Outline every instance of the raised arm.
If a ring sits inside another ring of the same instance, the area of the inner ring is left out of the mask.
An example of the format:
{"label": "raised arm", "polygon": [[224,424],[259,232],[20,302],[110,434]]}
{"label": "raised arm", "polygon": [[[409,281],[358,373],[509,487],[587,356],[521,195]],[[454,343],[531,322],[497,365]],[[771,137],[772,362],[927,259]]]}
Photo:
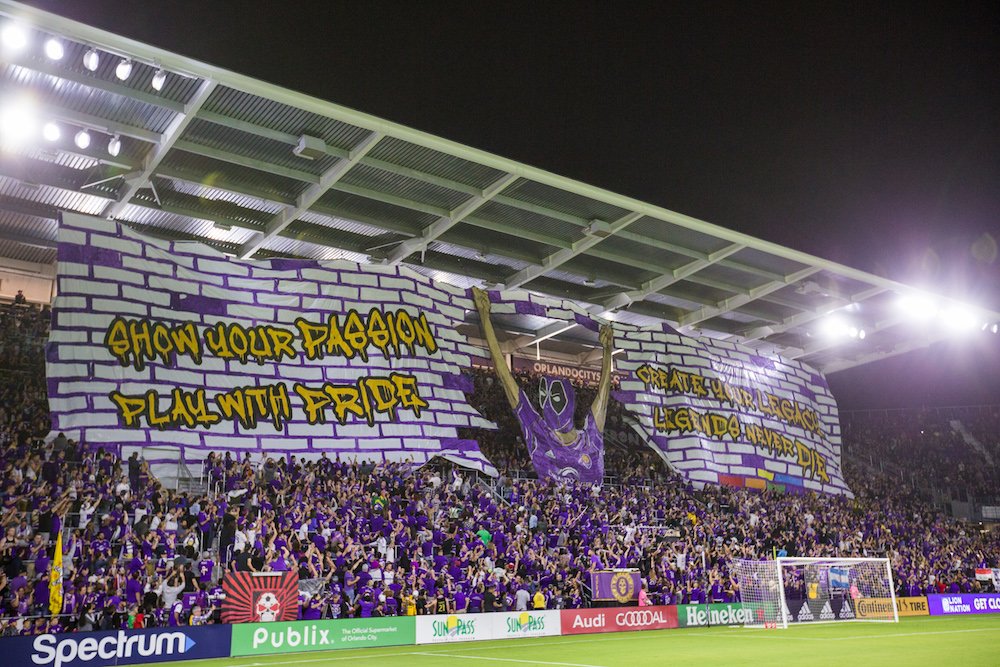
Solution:
{"label": "raised arm", "polygon": [[480,318],[482,330],[488,346],[497,374],[509,403],[513,409],[517,408],[520,398],[520,390],[506,362],[495,333],[490,317],[491,304],[488,293],[474,286],[473,290],[473,300],[475,304]]}
{"label": "raised arm", "polygon": [[603,432],[605,424],[612,377],[611,367],[612,363],[613,331],[610,325],[602,325],[599,334],[599,340],[603,349],[602,368],[601,377],[597,393],[593,403],[591,409],[598,431]]}

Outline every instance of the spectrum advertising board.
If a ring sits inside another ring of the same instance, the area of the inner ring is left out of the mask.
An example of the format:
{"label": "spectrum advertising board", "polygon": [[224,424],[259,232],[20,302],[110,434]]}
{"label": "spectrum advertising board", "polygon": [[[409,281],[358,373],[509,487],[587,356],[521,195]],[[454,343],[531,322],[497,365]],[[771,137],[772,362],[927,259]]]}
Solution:
{"label": "spectrum advertising board", "polygon": [[549,636],[557,636],[561,634],[560,612],[553,610],[542,610],[538,611],[509,612],[485,614],[466,614],[434,615],[416,617],[416,644],[422,644],[458,642]]}
{"label": "spectrum advertising board", "polygon": [[230,657],[230,626],[215,625],[203,627],[186,627],[38,635],[33,637],[11,637],[0,640],[0,648],[4,656],[0,663],[13,666],[30,665],[42,667],[102,667],[106,665],[128,665],[192,659]]}

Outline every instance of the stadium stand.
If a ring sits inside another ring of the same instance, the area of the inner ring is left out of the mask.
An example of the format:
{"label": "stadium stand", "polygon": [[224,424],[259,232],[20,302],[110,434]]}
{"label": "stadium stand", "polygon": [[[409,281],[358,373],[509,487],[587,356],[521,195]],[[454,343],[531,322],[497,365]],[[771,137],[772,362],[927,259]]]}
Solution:
{"label": "stadium stand", "polygon": [[[166,488],[151,474],[147,462],[58,437],[44,445],[49,426],[43,376],[47,312],[14,304],[1,309],[3,370],[0,409],[0,461],[3,513],[0,543],[0,629],[4,635],[218,622],[219,580],[229,570],[279,571],[297,569],[301,579],[319,582],[319,593],[301,601],[302,619],[528,609],[540,592],[547,609],[587,605],[586,571],[608,567],[636,567],[642,572],[648,601],[657,604],[739,600],[739,589],[727,567],[736,558],[765,558],[781,552],[799,556],[890,557],[900,595],[981,590],[974,568],[1000,566],[1000,536],[973,523],[957,520],[933,508],[924,490],[933,482],[963,486],[978,498],[996,486],[997,410],[851,414],[846,419],[846,463],[855,498],[712,487],[697,491],[623,436],[609,441],[605,487],[555,485],[529,478],[516,423],[504,419],[503,398],[485,372],[476,375],[473,402],[502,427],[481,442],[502,473],[498,481],[481,478],[440,461],[415,471],[405,466],[288,459],[243,460],[229,452],[211,455],[204,463],[205,489],[194,492]],[[62,614],[49,615],[49,564],[58,531],[63,531],[67,583]],[[619,410],[612,409],[608,430],[626,433]],[[972,433],[980,447],[973,447],[962,432]]]}

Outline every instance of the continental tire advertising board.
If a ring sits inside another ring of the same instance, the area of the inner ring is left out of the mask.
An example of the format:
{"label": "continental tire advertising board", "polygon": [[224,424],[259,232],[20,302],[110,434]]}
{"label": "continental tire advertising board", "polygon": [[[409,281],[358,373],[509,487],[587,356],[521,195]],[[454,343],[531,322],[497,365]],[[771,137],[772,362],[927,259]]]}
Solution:
{"label": "continental tire advertising board", "polygon": [[402,617],[285,622],[276,622],[260,624],[240,624],[232,626],[232,656],[245,656],[297,652],[407,645],[415,644],[415,626],[413,617]]}
{"label": "continental tire advertising board", "polygon": [[[860,598],[856,605],[856,615],[858,619],[868,619],[875,618],[884,619],[892,616],[892,598]],[[898,616],[924,616],[929,615],[928,599],[924,597],[898,597],[896,601],[896,608]]]}

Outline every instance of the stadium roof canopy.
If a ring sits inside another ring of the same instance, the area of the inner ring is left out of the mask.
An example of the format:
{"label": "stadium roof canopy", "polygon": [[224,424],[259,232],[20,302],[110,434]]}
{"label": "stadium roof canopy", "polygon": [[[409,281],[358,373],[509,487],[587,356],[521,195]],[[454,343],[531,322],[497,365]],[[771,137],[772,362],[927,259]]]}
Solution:
{"label": "stadium roof canopy", "polygon": [[[684,332],[725,339],[796,358],[831,372],[922,347],[949,334],[943,323],[918,325],[900,305],[901,297],[926,310],[943,308],[954,326],[993,326],[1000,313],[971,309],[892,281],[254,79],[243,76],[16,3],[0,0],[0,23],[22,27],[28,39],[19,49],[17,29],[6,35],[0,74],[5,128],[21,118],[36,131],[22,146],[0,152],[0,258],[51,265],[54,261],[57,220],[61,210],[110,217],[156,236],[200,241],[239,258],[299,257],[407,264],[420,272],[464,287],[475,284],[503,285],[576,300],[603,317],[644,326],[666,320]],[[532,316],[504,316],[507,351],[581,363],[594,361],[595,336],[587,329]],[[75,140],[79,131],[89,132],[89,146]]]}

